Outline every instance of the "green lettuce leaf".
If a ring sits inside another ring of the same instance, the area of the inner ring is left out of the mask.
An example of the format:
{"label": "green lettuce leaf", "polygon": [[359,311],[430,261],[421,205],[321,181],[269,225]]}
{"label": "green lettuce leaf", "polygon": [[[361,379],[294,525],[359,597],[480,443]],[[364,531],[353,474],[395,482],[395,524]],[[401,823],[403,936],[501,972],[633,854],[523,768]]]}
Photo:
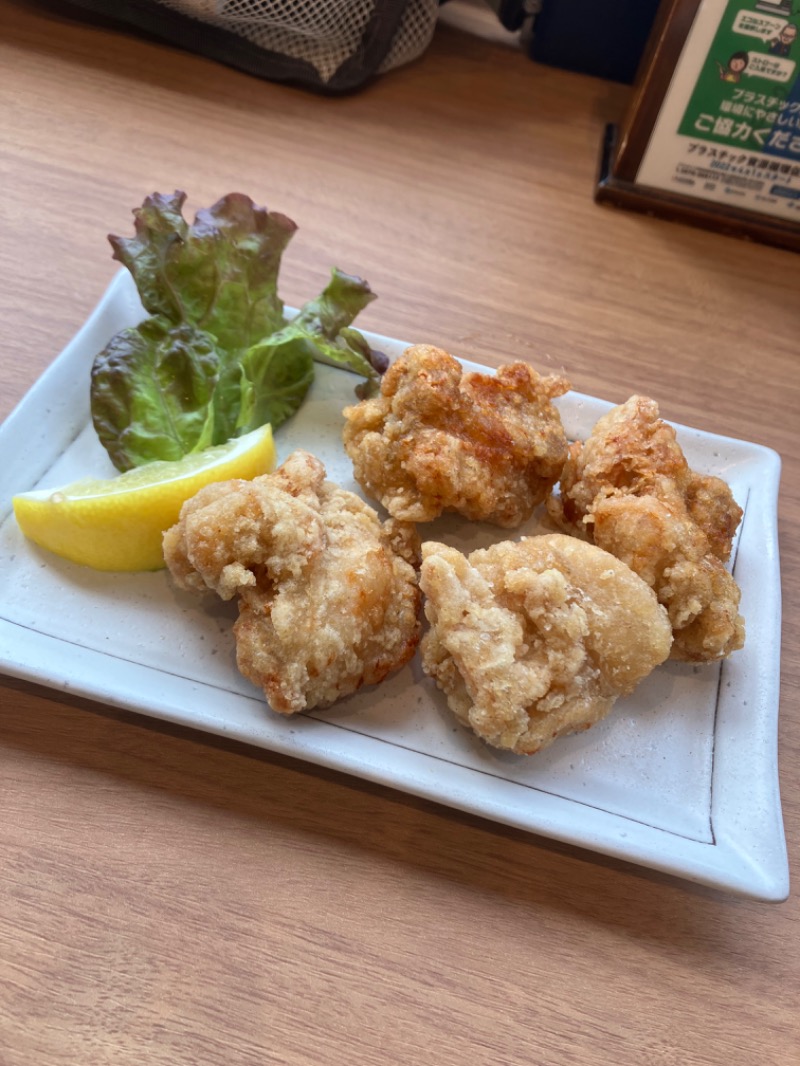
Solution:
{"label": "green lettuce leaf", "polygon": [[224,349],[244,349],[283,326],[283,305],[276,291],[281,257],[297,226],[284,215],[257,207],[247,195],[233,193],[222,198],[210,208],[198,211],[194,223],[189,227],[181,214],[186,195],[177,191],[171,195],[153,194],[135,212],[135,237],[127,238],[109,235],[114,257],[130,270],[147,312],[166,316],[172,323],[190,322],[213,335]]}
{"label": "green lettuce leaf", "polygon": [[[313,380],[315,360],[351,370],[367,378],[378,378],[378,373],[370,361],[371,351],[363,335],[348,326],[357,313],[375,298],[366,281],[334,268],[327,286],[317,298],[305,304],[290,324],[249,349],[241,361],[241,375],[237,381],[231,373],[218,387],[217,394],[225,397],[217,412],[217,424],[223,432],[246,433],[269,421],[275,429],[298,410]],[[232,394],[237,384],[240,390],[239,414],[234,426],[226,424],[223,409],[230,411],[233,407]]]}
{"label": "green lettuce leaf", "polygon": [[156,459],[173,460],[212,445],[214,437],[214,409],[212,400],[217,383],[220,358],[216,342],[212,336],[190,325],[172,326],[164,316],[155,316],[136,327],[126,329],[115,335],[94,361],[91,379],[91,410],[94,427],[115,466],[122,471]]}
{"label": "green lettuce leaf", "polygon": [[176,191],[171,197],[156,193],[146,198],[142,206],[133,212],[135,219],[135,237],[125,238],[109,235],[108,239],[113,249],[113,257],[122,263],[132,274],[143,306],[152,315],[162,315],[174,325],[187,319],[179,294],[172,284],[173,264],[184,245],[188,227],[180,211],[186,195]]}
{"label": "green lettuce leaf", "polygon": [[153,317],[135,329],[121,332],[96,359],[92,374],[91,405],[95,427],[114,464],[121,470],[156,459],[174,459],[206,446],[221,443],[270,421],[275,429],[299,408],[313,379],[315,360],[354,370],[373,388],[384,368],[362,335],[350,326],[354,318],[375,296],[365,281],[334,268],[324,292],[304,306],[289,326],[277,290],[281,257],[297,226],[285,216],[257,206],[245,194],[229,194],[198,214],[190,226],[182,216],[185,194],[177,191],[170,195],[152,194],[135,211],[134,237],[109,236],[114,255],[132,274],[144,307]]}
{"label": "green lettuce leaf", "polygon": [[314,357],[316,361],[349,370],[364,377],[377,379],[382,371],[378,362],[372,359],[373,353],[365,338],[349,325],[358,313],[374,300],[375,295],[363,279],[334,268],[330,280],[316,299],[305,303],[291,323],[314,347]]}
{"label": "green lettuce leaf", "polygon": [[371,349],[362,334],[349,326],[356,315],[376,297],[364,280],[334,268],[329,283],[319,296],[302,307],[291,323],[294,327],[303,331],[315,347],[314,360],[350,370],[367,378],[378,378],[379,370],[373,363]]}
{"label": "green lettuce leaf", "polygon": [[328,340],[334,340],[338,333],[352,322],[359,312],[376,298],[366,281],[353,275],[347,274],[335,267],[331,273],[331,278],[323,292],[315,299],[308,302],[301,308],[293,323],[312,333],[317,333]]}
{"label": "green lettuce leaf", "polygon": [[310,333],[291,324],[249,349],[243,358],[241,367],[239,415],[233,432],[239,436],[268,422],[276,429],[299,409],[314,379],[315,346]]}

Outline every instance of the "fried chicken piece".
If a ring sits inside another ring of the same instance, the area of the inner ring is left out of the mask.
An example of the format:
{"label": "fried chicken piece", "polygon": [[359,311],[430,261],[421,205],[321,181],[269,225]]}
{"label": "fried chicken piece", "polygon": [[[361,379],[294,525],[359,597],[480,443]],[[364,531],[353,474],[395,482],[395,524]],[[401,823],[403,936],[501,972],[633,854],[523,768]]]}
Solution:
{"label": "fried chicken piece", "polygon": [[376,684],[410,660],[419,642],[421,601],[415,567],[419,561],[419,540],[413,526],[390,519],[382,525],[373,509],[355,495],[325,480],[324,464],[306,452],[294,452],[276,472],[247,481],[235,480],[207,486],[184,505],[178,523],[164,534],[164,558],[179,588],[214,591],[225,601],[238,595],[239,617],[234,627],[238,667],[243,675],[262,688],[271,707],[282,715],[328,705],[366,684]]}
{"label": "fried chicken piece", "polygon": [[739,612],[740,590],[725,566],[742,512],[724,480],[692,472],[676,439],[675,429],[660,418],[656,402],[637,395],[599,419],[587,441],[573,443],[561,476],[560,493],[548,499],[548,512],[561,529],[581,535],[625,562],[652,587],[669,614],[674,633],[673,658],[705,663],[723,658],[744,645],[744,621]]}
{"label": "fried chicken piece", "polygon": [[559,414],[551,400],[569,390],[569,382],[561,376],[541,376],[523,361],[500,367],[495,375],[464,372],[459,362],[445,351],[428,345],[411,346],[384,374],[379,395],[345,409],[344,446],[353,463],[355,478],[368,495],[380,501],[394,518],[416,522],[427,522],[450,510],[473,520],[484,520],[506,528],[518,527],[543,502],[558,478],[567,454],[567,443]]}
{"label": "fried chicken piece", "polygon": [[603,550],[567,535],[553,534],[497,544],[466,556],[437,542],[424,542],[420,584],[426,597],[425,610],[430,626],[421,644],[423,667],[443,691],[454,714],[489,744],[521,754],[533,754],[562,735],[586,729],[607,715],[618,697],[632,692],[637,683],[668,657],[673,635],[666,613],[651,589],[627,567]]}

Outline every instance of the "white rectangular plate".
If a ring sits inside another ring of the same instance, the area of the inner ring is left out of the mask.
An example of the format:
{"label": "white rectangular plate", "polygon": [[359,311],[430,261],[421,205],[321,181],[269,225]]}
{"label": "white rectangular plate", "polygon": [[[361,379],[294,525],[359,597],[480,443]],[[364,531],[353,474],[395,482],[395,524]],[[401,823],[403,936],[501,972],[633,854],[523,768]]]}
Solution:
{"label": "white rectangular plate", "polygon": [[[677,427],[691,466],[726,478],[745,511],[735,552],[735,569],[748,629],[746,647],[724,663],[701,667],[671,662],[659,668],[603,722],[528,759],[494,751],[456,724],[441,695],[421,671],[418,659],[377,688],[363,690],[325,712],[282,718],[235,669],[232,605],[201,600],[175,590],[165,572],[132,575],[95,573],[45,553],[22,538],[11,511],[12,494],[114,472],[94,435],[89,419],[89,370],[94,357],[116,331],[141,319],[143,312],[129,275],[118,274],[87,323],[0,429],[0,668],[13,675],[341,770],[504,823],[752,898],[777,901],[788,895],[789,879],[777,778],[777,724],[779,688],[780,588],[776,527],[779,458],[765,447]],[[300,446],[322,458],[333,481],[358,492],[340,441],[342,407],[353,401],[354,376],[322,365],[302,411],[276,433],[279,461]],[[509,534],[452,517],[421,528],[423,536],[470,550]],[[568,435],[582,438],[610,404],[571,392],[558,402]],[[371,335],[371,343],[393,357],[404,347],[397,342]],[[513,536],[536,532],[535,520]]]}

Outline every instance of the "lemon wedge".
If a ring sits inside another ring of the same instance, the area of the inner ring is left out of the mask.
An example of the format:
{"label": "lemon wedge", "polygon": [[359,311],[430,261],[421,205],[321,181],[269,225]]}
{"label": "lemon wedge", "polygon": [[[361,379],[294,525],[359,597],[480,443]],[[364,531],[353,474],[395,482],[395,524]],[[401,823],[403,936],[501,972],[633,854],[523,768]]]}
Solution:
{"label": "lemon wedge", "polygon": [[12,501],[16,519],[23,533],[38,545],[68,560],[100,570],[117,571],[155,570],[163,567],[162,533],[177,521],[182,504],[205,485],[231,478],[249,479],[271,471],[275,464],[275,449],[270,425],[266,425],[246,435],[175,461],[155,461],[107,480],[84,479],[58,489],[37,490],[17,495]]}

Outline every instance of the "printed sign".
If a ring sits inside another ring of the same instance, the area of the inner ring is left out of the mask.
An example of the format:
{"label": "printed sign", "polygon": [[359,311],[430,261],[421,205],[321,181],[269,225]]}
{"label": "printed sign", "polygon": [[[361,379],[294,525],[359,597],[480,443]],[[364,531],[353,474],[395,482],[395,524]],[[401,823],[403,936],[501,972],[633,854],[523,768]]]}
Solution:
{"label": "printed sign", "polygon": [[800,223],[800,4],[791,0],[703,0],[687,38],[636,177],[636,183],[764,213]]}

